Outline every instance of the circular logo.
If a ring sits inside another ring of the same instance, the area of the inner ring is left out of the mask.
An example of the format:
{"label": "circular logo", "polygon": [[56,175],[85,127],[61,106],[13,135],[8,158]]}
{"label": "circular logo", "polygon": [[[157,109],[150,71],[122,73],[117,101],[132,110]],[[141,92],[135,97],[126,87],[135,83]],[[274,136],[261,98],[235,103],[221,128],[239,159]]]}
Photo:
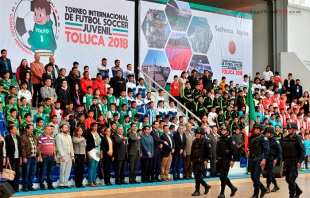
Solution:
{"label": "circular logo", "polygon": [[230,41],[228,47],[230,54],[234,54],[236,51],[236,45],[234,41]]}

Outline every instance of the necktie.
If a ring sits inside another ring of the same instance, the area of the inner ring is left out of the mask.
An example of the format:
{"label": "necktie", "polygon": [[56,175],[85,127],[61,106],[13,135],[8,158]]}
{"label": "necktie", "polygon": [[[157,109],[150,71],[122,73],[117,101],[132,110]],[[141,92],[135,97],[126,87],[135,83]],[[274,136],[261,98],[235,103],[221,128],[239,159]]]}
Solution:
{"label": "necktie", "polygon": [[54,74],[56,80],[58,76],[58,75],[55,65],[52,67],[54,68],[53,72]]}
{"label": "necktie", "polygon": [[215,134],[214,136],[216,141],[218,141],[218,138]]}
{"label": "necktie", "polygon": [[51,92],[49,87],[47,87],[49,94],[49,96],[51,96]]}

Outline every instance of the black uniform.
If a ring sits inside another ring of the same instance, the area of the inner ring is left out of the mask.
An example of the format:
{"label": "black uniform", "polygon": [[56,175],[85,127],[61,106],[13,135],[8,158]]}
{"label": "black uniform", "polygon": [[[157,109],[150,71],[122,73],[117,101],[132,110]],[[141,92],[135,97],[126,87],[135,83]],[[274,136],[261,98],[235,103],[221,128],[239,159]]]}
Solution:
{"label": "black uniform", "polygon": [[219,170],[220,174],[221,186],[221,190],[219,198],[225,198],[224,193],[226,184],[231,190],[231,195],[229,196],[234,196],[236,191],[237,191],[237,188],[233,186],[230,180],[227,176],[230,168],[230,163],[231,161],[235,162],[235,160],[237,160],[238,155],[238,151],[236,146],[236,142],[229,136],[222,136],[217,143],[216,153],[217,159],[217,170]]}
{"label": "black uniform", "polygon": [[202,118],[206,113],[206,109],[204,105],[202,104],[204,103],[197,102],[194,107],[194,112],[197,117]]}
{"label": "black uniform", "polygon": [[221,108],[221,102],[219,98],[218,99],[214,98],[213,101],[213,105],[216,109],[217,114]]}
{"label": "black uniform", "polygon": [[198,101],[198,99],[201,95],[201,91],[196,89],[195,88],[192,92],[192,96],[193,96],[194,103],[197,103]]}
{"label": "black uniform", "polygon": [[193,104],[193,100],[191,103],[190,100],[191,99],[193,99],[192,90],[190,88],[186,88],[183,90],[183,94],[184,106],[190,110],[192,110],[194,102]]}
{"label": "black uniform", "polygon": [[303,141],[299,136],[295,134],[292,138],[288,135],[283,140],[283,158],[285,170],[286,181],[288,184],[289,188],[290,198],[299,198],[299,196],[302,192],[302,191],[299,187],[295,181],[298,176],[297,164],[303,162],[305,155],[305,149]]}
{"label": "black uniform", "polygon": [[213,102],[212,98],[208,97],[204,98],[204,101],[203,102],[205,107],[207,108],[208,112],[211,112],[211,108],[213,107]]}
{"label": "black uniform", "polygon": [[[204,166],[204,162],[211,158],[211,144],[204,138],[200,140],[196,139],[192,143],[190,159],[193,164],[193,168],[194,172],[196,189],[195,193],[193,195],[197,192],[199,193],[200,189],[200,184],[205,187],[205,193],[206,195],[211,187],[203,180],[202,174],[205,170]],[[204,134],[204,132],[203,128],[197,128],[195,132],[195,134],[197,130],[202,130],[200,134]]]}
{"label": "black uniform", "polygon": [[221,107],[223,111],[225,111],[227,106],[231,105],[230,104],[230,100],[227,98],[228,99],[223,98],[221,102]]}

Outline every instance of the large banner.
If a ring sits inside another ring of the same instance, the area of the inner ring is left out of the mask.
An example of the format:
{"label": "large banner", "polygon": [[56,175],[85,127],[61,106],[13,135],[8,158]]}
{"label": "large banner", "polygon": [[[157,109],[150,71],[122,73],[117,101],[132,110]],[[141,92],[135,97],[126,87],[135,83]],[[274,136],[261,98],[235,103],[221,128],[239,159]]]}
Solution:
{"label": "large banner", "polygon": [[174,0],[157,0],[157,3],[146,1],[142,1],[140,7],[140,55],[139,64],[143,71],[153,78],[162,86],[173,81],[173,77],[180,74],[185,71],[189,74],[194,69],[198,71],[198,77],[202,77],[204,70],[209,70],[214,78],[220,81],[222,76],[226,76],[228,84],[230,79],[237,83],[242,83],[244,74],[252,74],[252,15],[242,13],[232,12],[210,7]]}
{"label": "large banner", "polygon": [[80,66],[79,70],[82,71],[85,65],[89,66],[92,77],[95,77],[97,70],[97,66],[101,64],[101,58],[107,58],[109,67],[114,67],[114,60],[119,59],[123,68],[129,63],[134,64],[134,2],[122,0],[90,0],[86,1],[78,0],[0,0],[0,19],[1,23],[0,36],[0,49],[7,49],[8,55],[12,62],[13,73],[20,64],[23,58],[27,59],[29,63],[33,61],[35,52],[41,54],[41,62],[47,65],[49,56],[55,56],[56,64],[60,67],[71,69],[74,61],[79,62]]}

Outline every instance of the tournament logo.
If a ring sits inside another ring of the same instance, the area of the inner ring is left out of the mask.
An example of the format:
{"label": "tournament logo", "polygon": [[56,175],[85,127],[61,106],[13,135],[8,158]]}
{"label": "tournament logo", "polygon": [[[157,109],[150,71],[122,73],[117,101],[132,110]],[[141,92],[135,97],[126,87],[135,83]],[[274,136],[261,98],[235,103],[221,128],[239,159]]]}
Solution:
{"label": "tournament logo", "polygon": [[18,0],[12,8],[12,12],[9,17],[10,23],[10,30],[14,40],[17,45],[26,53],[30,55],[33,53],[37,53],[43,56],[52,56],[57,48],[57,42],[60,24],[59,19],[58,11],[53,3],[49,0]]}

